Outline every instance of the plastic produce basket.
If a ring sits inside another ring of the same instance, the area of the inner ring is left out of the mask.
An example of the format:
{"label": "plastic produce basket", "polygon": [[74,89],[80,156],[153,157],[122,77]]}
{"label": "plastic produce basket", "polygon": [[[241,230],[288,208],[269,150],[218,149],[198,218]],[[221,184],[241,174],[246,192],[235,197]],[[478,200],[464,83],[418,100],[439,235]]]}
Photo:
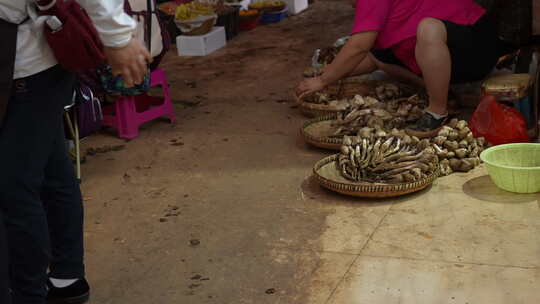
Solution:
{"label": "plastic produce basket", "polygon": [[208,16],[201,16],[193,20],[187,21],[182,21],[175,18],[175,23],[182,33],[182,35],[191,36],[197,36],[204,35],[210,32],[215,24],[218,15],[210,15]]}
{"label": "plastic produce basket", "polygon": [[255,28],[259,25],[261,17],[261,15],[260,14],[252,17],[240,17],[239,29],[243,31],[247,31],[251,30]]}
{"label": "plastic produce basket", "polygon": [[540,192],[540,144],[528,143],[521,143],[517,144],[511,144],[495,146],[486,150],[481,154],[481,158],[486,165],[487,170],[493,182],[500,188],[509,192],[522,193],[535,193]]}
{"label": "plastic produce basket", "polygon": [[288,8],[286,7],[280,11],[276,12],[266,12],[262,15],[260,23],[264,24],[277,23],[281,21],[287,17],[288,13]]}

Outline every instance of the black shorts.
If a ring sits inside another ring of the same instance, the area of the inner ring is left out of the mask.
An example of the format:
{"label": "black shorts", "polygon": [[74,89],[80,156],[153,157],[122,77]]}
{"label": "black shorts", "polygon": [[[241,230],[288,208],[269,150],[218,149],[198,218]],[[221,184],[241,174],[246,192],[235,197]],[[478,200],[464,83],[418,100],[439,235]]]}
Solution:
{"label": "black shorts", "polygon": [[[479,81],[486,77],[494,68],[498,60],[503,54],[501,50],[503,43],[498,37],[496,26],[491,20],[484,16],[473,25],[468,26],[456,24],[452,22],[442,20],[446,27],[447,33],[447,42],[451,56],[451,69],[452,67],[451,80],[452,83],[462,83]],[[399,60],[390,49],[379,50],[372,50],[373,57],[384,63],[398,65],[409,69],[406,65]]]}

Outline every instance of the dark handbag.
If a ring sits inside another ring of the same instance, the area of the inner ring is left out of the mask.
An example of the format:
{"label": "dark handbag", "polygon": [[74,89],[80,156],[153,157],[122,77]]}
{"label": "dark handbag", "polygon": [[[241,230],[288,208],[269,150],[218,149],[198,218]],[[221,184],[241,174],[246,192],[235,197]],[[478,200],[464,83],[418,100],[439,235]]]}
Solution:
{"label": "dark handbag", "polygon": [[73,0],[43,0],[38,3],[43,6],[45,6],[55,1],[54,5],[50,8],[40,11],[40,15],[46,15],[51,16],[47,22],[44,30],[47,41],[60,65],[68,71],[76,72],[88,69],[97,68],[105,63],[104,47],[92,22],[87,14],[79,4]]}
{"label": "dark handbag", "polygon": [[103,125],[103,114],[100,100],[97,98],[89,87],[80,84],[76,86],[74,91],[75,115],[77,115],[77,123],[79,130],[79,137],[82,138],[86,137],[100,130]]}

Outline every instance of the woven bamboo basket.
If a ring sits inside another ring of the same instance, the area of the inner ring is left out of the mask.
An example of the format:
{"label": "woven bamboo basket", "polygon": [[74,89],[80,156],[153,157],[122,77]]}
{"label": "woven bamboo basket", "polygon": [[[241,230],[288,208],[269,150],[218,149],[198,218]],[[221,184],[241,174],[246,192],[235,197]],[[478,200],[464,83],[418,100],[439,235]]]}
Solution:
{"label": "woven bamboo basket", "polygon": [[217,18],[213,18],[205,21],[198,27],[195,28],[187,32],[183,32],[182,34],[188,36],[196,36],[208,34],[212,29],[215,23],[216,19]]}
{"label": "woven bamboo basket", "polygon": [[439,177],[439,172],[435,171],[424,179],[412,183],[392,184],[359,183],[350,181],[342,177],[336,167],[338,156],[337,154],[325,158],[316,163],[313,170],[314,175],[321,186],[335,192],[350,196],[368,198],[383,198],[396,197],[420,191],[431,185]]}
{"label": "woven bamboo basket", "polygon": [[300,112],[305,116],[309,118],[317,118],[323,116],[334,115],[338,113],[343,110],[338,109],[334,107],[328,105],[318,104],[307,102],[302,102],[299,106]]}
{"label": "woven bamboo basket", "polygon": [[337,119],[337,114],[328,115],[319,117],[308,121],[302,126],[301,130],[301,134],[304,139],[308,144],[321,148],[331,150],[339,151],[343,143],[343,138],[330,137],[331,123],[333,120]]}
{"label": "woven bamboo basket", "polygon": [[[335,84],[327,86],[321,93],[325,93],[333,96],[337,99],[351,98],[358,94],[363,96],[375,94],[375,88],[380,82],[372,80],[367,80],[356,77],[352,77],[340,81]],[[305,101],[310,97],[306,96],[307,97],[300,98],[296,97],[301,113],[307,117],[314,118],[326,115],[334,114],[343,111],[332,106],[322,104],[318,104]]]}
{"label": "woven bamboo basket", "polygon": [[[337,99],[351,98],[357,95],[366,96],[376,96],[375,90],[377,86],[389,83],[388,81],[373,80],[360,77],[349,77],[338,82],[338,83],[327,86],[321,93],[325,93],[330,95]],[[301,112],[304,115],[309,118],[316,118],[322,116],[335,114],[344,110],[338,109],[333,106],[323,104],[319,104],[307,101],[312,96],[305,96],[301,98],[295,96]],[[398,83],[393,83],[398,85],[405,95],[412,95],[418,93],[418,88],[413,87]]]}

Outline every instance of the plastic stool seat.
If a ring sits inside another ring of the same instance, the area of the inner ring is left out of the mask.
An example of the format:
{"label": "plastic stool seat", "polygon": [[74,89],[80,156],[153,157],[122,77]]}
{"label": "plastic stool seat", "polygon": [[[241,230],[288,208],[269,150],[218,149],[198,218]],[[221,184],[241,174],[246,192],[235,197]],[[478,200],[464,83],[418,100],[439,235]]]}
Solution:
{"label": "plastic stool seat", "polygon": [[129,139],[136,138],[139,134],[139,127],[143,124],[161,117],[167,117],[172,124],[177,121],[174,113],[174,109],[170,95],[166,74],[164,70],[157,69],[151,72],[151,87],[161,86],[163,93],[163,97],[155,97],[144,94],[133,96],[121,96],[117,98],[115,104],[108,106],[103,109],[104,115],[104,125],[112,127],[116,129],[120,138]]}

